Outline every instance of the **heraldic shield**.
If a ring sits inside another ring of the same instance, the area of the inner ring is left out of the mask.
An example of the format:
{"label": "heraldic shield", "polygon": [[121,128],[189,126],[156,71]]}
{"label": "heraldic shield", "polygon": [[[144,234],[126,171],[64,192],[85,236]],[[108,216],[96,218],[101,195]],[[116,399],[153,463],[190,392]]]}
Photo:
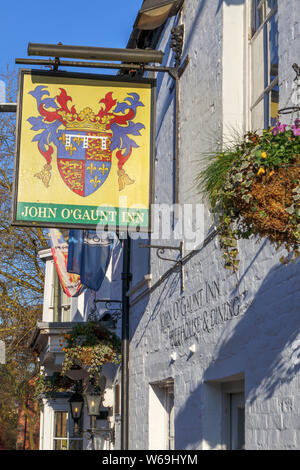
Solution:
{"label": "heraldic shield", "polygon": [[75,193],[83,197],[89,196],[102,186],[110,173],[112,152],[110,149],[112,134],[108,131],[77,129],[65,130],[58,130],[59,138],[59,144],[57,150],[57,163],[60,174],[66,185]]}

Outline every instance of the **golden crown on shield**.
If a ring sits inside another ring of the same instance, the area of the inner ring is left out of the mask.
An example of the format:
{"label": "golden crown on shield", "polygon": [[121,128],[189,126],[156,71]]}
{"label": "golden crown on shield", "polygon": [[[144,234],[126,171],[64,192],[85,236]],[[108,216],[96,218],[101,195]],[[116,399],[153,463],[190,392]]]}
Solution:
{"label": "golden crown on shield", "polygon": [[91,108],[85,107],[81,112],[72,114],[65,111],[58,111],[58,114],[60,114],[65,124],[66,129],[70,130],[75,129],[84,129],[94,131],[98,131],[105,132],[112,119],[114,119],[114,116],[105,116],[101,117],[97,115],[93,112]]}

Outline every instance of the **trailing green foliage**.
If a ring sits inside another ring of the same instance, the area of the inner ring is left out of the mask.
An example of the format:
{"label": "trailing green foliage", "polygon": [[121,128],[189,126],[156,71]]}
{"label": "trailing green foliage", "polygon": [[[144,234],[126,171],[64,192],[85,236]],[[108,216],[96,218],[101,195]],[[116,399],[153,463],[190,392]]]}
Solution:
{"label": "trailing green foliage", "polygon": [[67,333],[63,335],[64,337],[62,341],[66,341],[66,345],[62,349],[65,353],[65,358],[62,366],[62,370],[61,374],[63,375],[75,365],[80,365],[86,369],[90,376],[99,377],[102,365],[106,363],[120,364],[121,342],[117,335],[102,326],[96,321],[90,321],[82,323],[78,323]]}
{"label": "trailing green foliage", "polygon": [[243,238],[248,238],[252,235],[267,237],[278,246],[284,245],[289,251],[293,251],[294,258],[299,255],[300,229],[299,209],[300,193],[299,177],[300,169],[300,120],[296,120],[292,127],[279,123],[271,129],[264,130],[261,136],[253,132],[246,133],[242,141],[234,144],[230,148],[209,156],[206,167],[197,175],[196,181],[197,189],[200,194],[205,194],[209,201],[213,212],[219,220],[219,225],[218,229],[221,248],[223,252],[224,267],[236,271],[239,265],[238,254],[238,239]]}

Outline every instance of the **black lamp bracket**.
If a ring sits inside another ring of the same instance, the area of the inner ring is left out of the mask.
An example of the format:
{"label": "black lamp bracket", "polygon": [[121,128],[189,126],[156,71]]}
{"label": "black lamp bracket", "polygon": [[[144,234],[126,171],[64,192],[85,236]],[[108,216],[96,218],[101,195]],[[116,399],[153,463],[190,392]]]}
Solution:
{"label": "black lamp bracket", "polygon": [[300,77],[300,68],[295,62],[292,66],[292,67],[294,70],[296,74],[296,78],[295,79],[298,77]]}
{"label": "black lamp bracket", "polygon": [[104,308],[105,310],[101,316],[100,321],[106,314],[110,315],[113,322],[116,323],[122,316],[122,302],[121,300],[109,299],[98,299],[94,298],[93,302],[93,306],[91,307],[90,312],[87,318],[91,321],[99,321],[98,314],[97,316],[98,311],[97,307],[97,303],[104,304]]}
{"label": "black lamp bracket", "polygon": [[298,115],[300,111],[300,107],[296,102],[294,106],[287,106],[287,105],[292,98],[292,95],[296,92],[297,95],[298,93],[298,101],[299,103],[300,95],[300,68],[295,62],[292,66],[292,67],[296,74],[290,95],[287,100],[286,105],[285,107],[279,110],[278,109],[278,114],[281,115],[292,114],[297,113]]}
{"label": "black lamp bracket", "polygon": [[114,427],[112,428],[92,428],[84,430],[83,431],[84,433],[88,433],[89,434],[87,437],[92,440],[92,446],[94,450],[94,440],[95,436],[103,436],[104,439],[111,442],[113,445],[115,442],[115,429]]}
{"label": "black lamp bracket", "polygon": [[[156,249],[156,256],[160,259],[165,261],[172,262],[178,265],[179,270],[181,274],[181,290],[184,291],[184,266],[182,260],[183,262],[184,254],[184,241],[181,241],[179,246],[156,245],[146,244],[139,243],[139,247],[142,248]],[[180,255],[180,259],[171,259],[164,256],[166,250],[171,250],[179,251]]]}
{"label": "black lamp bracket", "polygon": [[104,299],[96,300],[95,298],[94,302],[95,304],[99,303],[103,303],[104,305],[105,311],[103,315],[103,317],[106,313],[111,315],[113,320],[115,321],[121,318],[122,314],[122,301],[120,300],[108,299]]}

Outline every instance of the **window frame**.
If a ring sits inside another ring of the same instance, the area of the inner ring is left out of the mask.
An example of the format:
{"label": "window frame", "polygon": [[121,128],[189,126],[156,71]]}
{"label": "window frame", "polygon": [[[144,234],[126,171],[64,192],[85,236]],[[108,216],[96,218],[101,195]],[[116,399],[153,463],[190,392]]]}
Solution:
{"label": "window frame", "polygon": [[[243,433],[244,440],[243,445],[240,450],[245,448],[245,416],[246,412],[245,389],[245,384],[244,379],[240,380],[234,380],[224,381],[220,382],[221,387],[222,407],[222,446],[223,450],[234,450],[234,441],[238,442],[238,426],[234,429],[233,425],[234,425],[232,417],[233,415],[233,404],[232,402],[234,397],[239,395],[243,395],[243,405],[236,406],[236,410],[239,408],[243,410],[244,419],[243,426],[244,426]],[[234,434],[237,438],[234,440]],[[237,422],[234,424],[238,424]]]}
{"label": "window frame", "polygon": [[[67,297],[67,296],[64,292],[62,287],[60,281],[55,264],[54,260],[51,260],[52,266],[51,294],[50,296],[49,309],[52,313],[52,322],[71,322],[71,298]],[[57,303],[57,307],[55,304],[55,297],[56,295],[58,300]],[[67,319],[64,318],[68,312],[69,314]],[[67,299],[67,303],[63,302]]]}
{"label": "window frame", "polygon": [[149,383],[148,419],[148,450],[175,450],[175,436],[176,432],[175,425],[175,395],[174,378],[169,378],[164,380],[152,383]]}
{"label": "window frame", "polygon": [[[61,450],[70,450],[70,442],[73,441],[81,441],[82,447],[81,445],[82,448],[77,450],[83,450],[83,446],[84,442],[83,433],[82,433],[81,437],[72,437],[71,434],[71,421],[72,419],[71,414],[67,406],[61,406],[53,408],[52,417],[52,423],[51,446],[52,450],[59,450],[55,448],[55,442],[58,441],[66,441],[67,445],[67,449],[59,449]],[[65,413],[66,415],[66,436],[64,437],[59,437],[55,436],[56,432],[55,428],[56,424],[55,415],[59,413]]]}
{"label": "window frame", "polygon": [[[174,398],[175,400],[174,391],[174,385],[167,385],[165,388],[165,400],[166,422],[166,450],[175,450],[175,424],[174,415],[175,411],[174,406]],[[171,400],[171,396],[173,397]]]}
{"label": "window frame", "polygon": [[[269,50],[270,40],[269,38],[270,26],[272,19],[278,12],[278,2],[267,14],[266,5],[267,0],[250,0],[250,28],[249,47],[251,51],[250,55],[251,59],[251,64],[250,68],[251,74],[251,79],[249,107],[251,127],[252,129],[253,111],[263,100],[263,124],[265,129],[271,125],[270,106],[270,95],[271,93],[279,83],[278,76],[278,69],[277,74],[274,79],[270,81],[271,73],[271,65],[269,62]],[[260,34],[263,34],[263,63],[264,87],[254,101],[252,97],[253,87],[253,75],[255,72],[254,65],[252,62],[252,48],[256,40]],[[256,25],[256,18],[253,7],[258,8],[264,7],[263,18],[261,24]]]}

